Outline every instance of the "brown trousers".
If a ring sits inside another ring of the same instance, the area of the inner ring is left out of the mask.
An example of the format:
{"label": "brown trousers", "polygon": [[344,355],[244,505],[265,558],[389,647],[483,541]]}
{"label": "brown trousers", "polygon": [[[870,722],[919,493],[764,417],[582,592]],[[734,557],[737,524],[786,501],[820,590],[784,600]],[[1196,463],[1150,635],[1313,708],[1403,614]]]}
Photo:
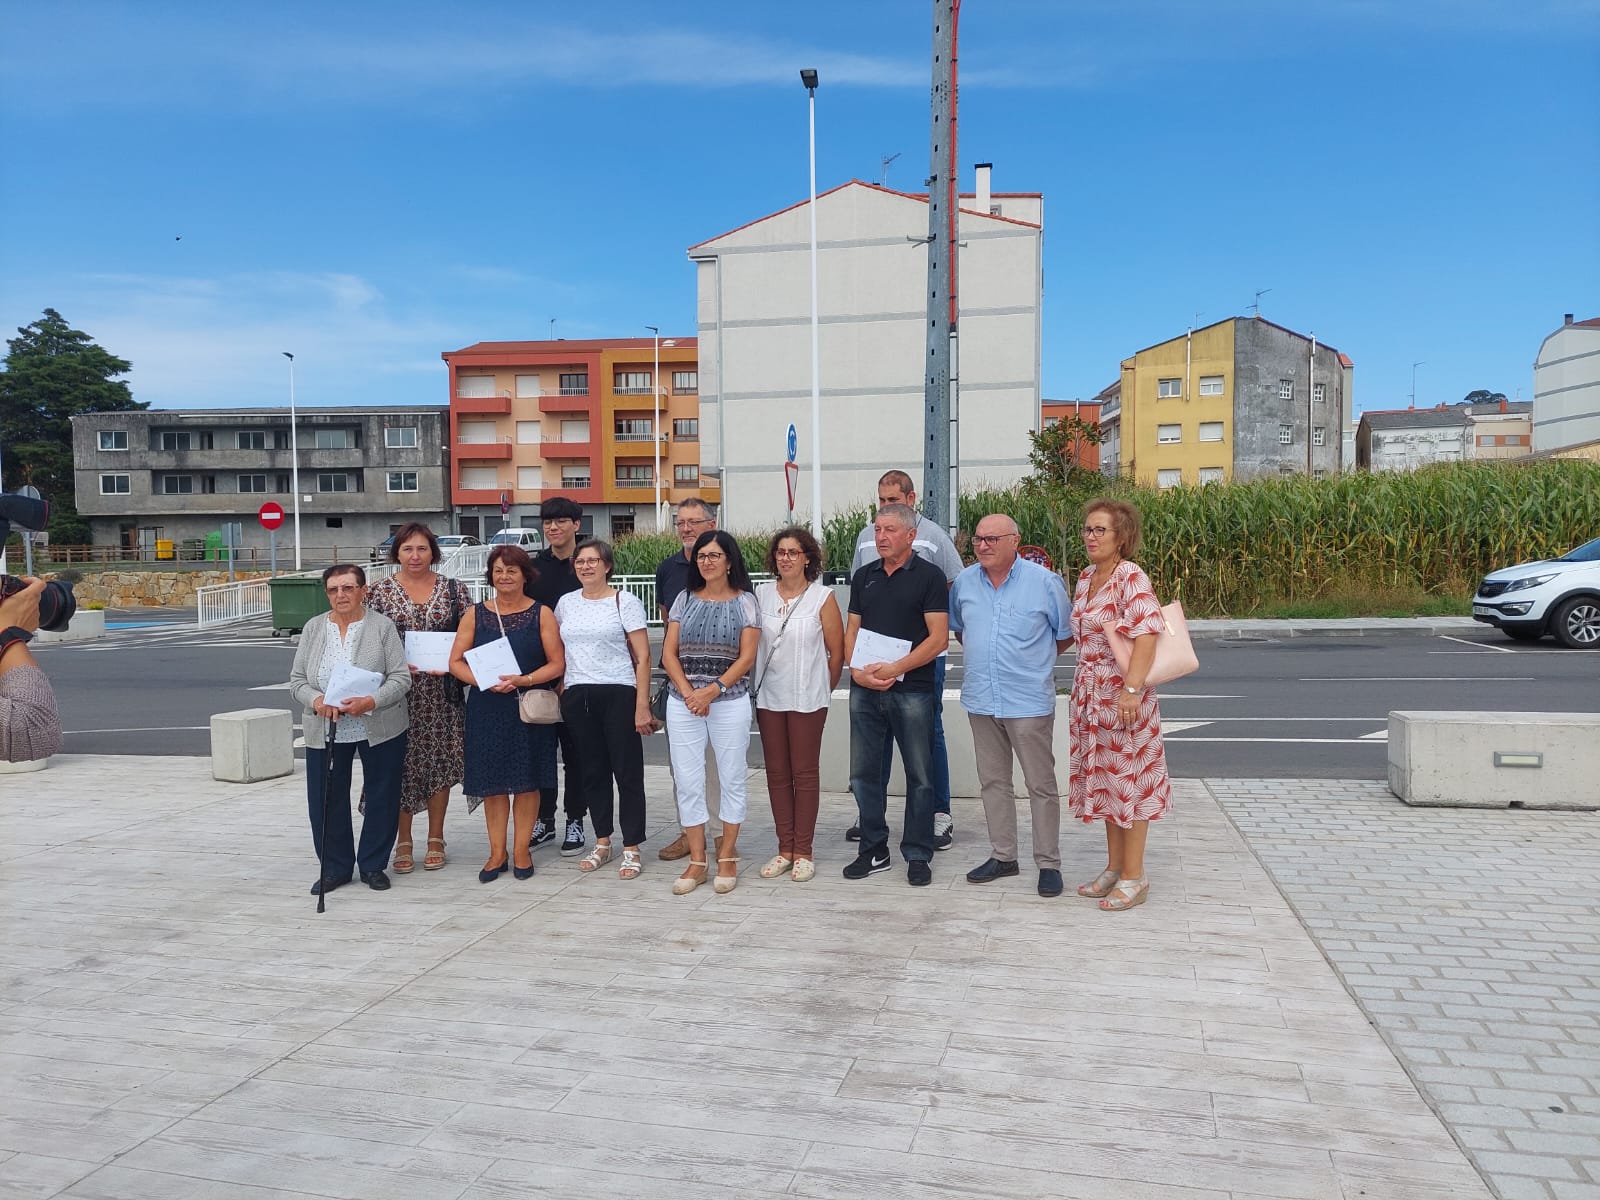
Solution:
{"label": "brown trousers", "polygon": [[778,840],[778,853],[790,858],[814,858],[813,845],[820,804],[820,753],[827,708],[808,713],[757,709],[756,718],[762,741],[769,796]]}

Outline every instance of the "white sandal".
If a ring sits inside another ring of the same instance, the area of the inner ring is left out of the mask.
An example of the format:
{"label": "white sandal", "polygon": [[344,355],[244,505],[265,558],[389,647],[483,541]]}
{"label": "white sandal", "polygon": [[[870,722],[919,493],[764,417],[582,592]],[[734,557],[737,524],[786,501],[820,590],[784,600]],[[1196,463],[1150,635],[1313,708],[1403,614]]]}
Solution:
{"label": "white sandal", "polygon": [[1119,879],[1106,897],[1099,900],[1099,908],[1104,911],[1122,911],[1143,904],[1149,895],[1149,885],[1145,876]]}
{"label": "white sandal", "polygon": [[629,880],[637,878],[642,872],[642,859],[639,851],[624,848],[618,874],[620,879]]}
{"label": "white sandal", "polygon": [[608,843],[596,842],[593,848],[579,861],[579,870],[585,873],[592,873],[611,860],[612,854],[612,846]]}

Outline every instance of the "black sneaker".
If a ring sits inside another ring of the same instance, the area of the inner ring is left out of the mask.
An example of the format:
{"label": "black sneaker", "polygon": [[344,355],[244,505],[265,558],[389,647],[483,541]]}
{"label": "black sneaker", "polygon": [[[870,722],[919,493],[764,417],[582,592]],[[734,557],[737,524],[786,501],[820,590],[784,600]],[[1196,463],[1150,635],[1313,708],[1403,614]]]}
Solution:
{"label": "black sneaker", "polygon": [[537,819],[529,843],[529,848],[532,849],[554,840],[555,834],[553,824],[542,818]]}
{"label": "black sneaker", "polygon": [[934,833],[933,844],[936,851],[948,850],[953,843],[953,834],[954,830],[953,817],[948,813],[934,813]]}
{"label": "black sneaker", "polygon": [[566,826],[565,835],[560,848],[560,854],[564,857],[576,856],[583,853],[587,843],[582,819],[569,821]]}
{"label": "black sneaker", "polygon": [[845,836],[846,842],[860,843],[862,834],[860,826],[856,824],[847,829]]}
{"label": "black sneaker", "polygon": [[913,861],[908,864],[907,878],[910,885],[916,887],[928,886],[932,881],[931,865],[924,861]]}
{"label": "black sneaker", "polygon": [[865,878],[871,874],[888,870],[892,864],[887,848],[864,850],[857,858],[843,868],[843,878],[855,880]]}

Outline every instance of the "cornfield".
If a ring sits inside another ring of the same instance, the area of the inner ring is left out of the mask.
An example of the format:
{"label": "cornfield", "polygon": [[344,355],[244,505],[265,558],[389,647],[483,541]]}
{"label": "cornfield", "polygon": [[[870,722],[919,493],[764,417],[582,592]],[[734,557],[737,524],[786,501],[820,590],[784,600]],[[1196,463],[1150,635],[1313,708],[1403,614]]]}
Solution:
{"label": "cornfield", "polygon": [[[1086,490],[1048,489],[1025,483],[1006,489],[978,488],[961,496],[958,547],[969,557],[969,535],[982,515],[1002,511],[1017,520],[1024,543],[1045,547],[1059,570],[1076,572],[1085,562],[1078,531],[1084,501],[1094,496],[1114,496],[1134,502],[1142,514],[1144,547],[1139,559],[1163,598],[1181,598],[1192,616],[1249,615],[1268,604],[1315,599],[1338,589],[1410,588],[1440,595],[1468,595],[1482,573],[1518,562],[1558,555],[1600,534],[1600,465],[1577,461],[1548,461],[1530,465],[1475,463],[1441,465],[1406,474],[1353,472],[1324,482],[1295,477],[1165,490],[1137,488],[1126,481],[1091,479]],[[847,570],[856,537],[875,510],[866,502],[834,513],[824,524],[827,570]],[[616,548],[618,572],[648,573],[679,545],[672,535],[644,535],[623,540]],[[737,534],[749,568],[759,572],[772,530]]]}

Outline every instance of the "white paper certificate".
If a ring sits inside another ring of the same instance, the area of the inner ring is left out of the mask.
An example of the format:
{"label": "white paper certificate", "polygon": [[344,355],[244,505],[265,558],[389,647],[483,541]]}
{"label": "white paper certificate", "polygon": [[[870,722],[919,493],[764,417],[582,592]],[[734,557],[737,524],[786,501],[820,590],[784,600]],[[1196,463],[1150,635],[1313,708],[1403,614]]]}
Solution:
{"label": "white paper certificate", "polygon": [[501,675],[513,676],[523,674],[508,638],[501,637],[483,645],[465,650],[464,657],[479,688],[486,690],[501,683]]}
{"label": "white paper certificate", "polygon": [[447,671],[455,637],[455,633],[443,632],[406,632],[405,637],[405,656],[407,663],[421,671]]}
{"label": "white paper certificate", "polygon": [[347,663],[340,663],[333,671],[322,702],[330,707],[338,707],[350,700],[359,697],[374,697],[384,678],[382,673],[359,668]]}
{"label": "white paper certificate", "polygon": [[[875,663],[892,663],[907,655],[913,646],[910,640],[891,637],[863,628],[858,630],[849,667],[853,670],[863,669]],[[897,682],[905,679],[902,673],[897,678]]]}

